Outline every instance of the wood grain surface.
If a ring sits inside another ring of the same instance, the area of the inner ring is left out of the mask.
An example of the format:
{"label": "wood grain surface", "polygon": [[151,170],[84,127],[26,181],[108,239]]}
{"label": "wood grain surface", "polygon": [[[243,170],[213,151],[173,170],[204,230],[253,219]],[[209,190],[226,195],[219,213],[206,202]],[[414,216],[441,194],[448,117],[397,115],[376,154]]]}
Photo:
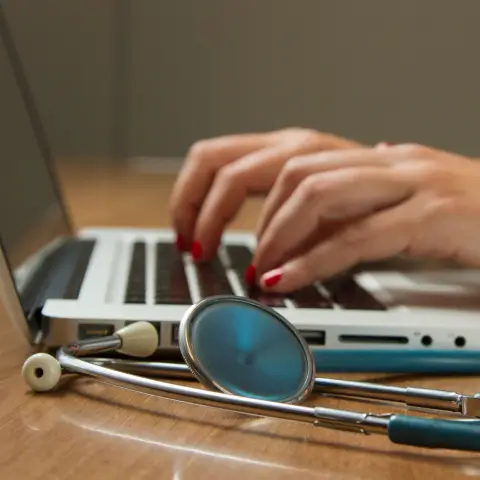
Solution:
{"label": "wood grain surface", "polygon": [[[7,479],[226,479],[308,479],[437,479],[474,478],[480,476],[480,455],[439,450],[416,449],[393,444],[384,436],[365,436],[273,419],[264,419],[152,397],[108,386],[89,379],[74,377],[59,391],[53,394],[31,394],[20,376],[21,366],[28,353],[28,347],[12,327],[5,312],[0,313],[0,446],[0,479]],[[145,172],[141,173],[92,164],[87,167],[62,166],[60,176],[67,203],[77,227],[97,225],[132,226],[169,226],[169,219],[166,207],[174,176]],[[460,392],[473,393],[480,390],[480,378],[350,375],[341,377],[384,382],[394,385],[438,388]],[[363,411],[385,412],[385,406],[317,397],[309,398],[306,403]],[[231,228],[254,228],[258,209],[258,199],[247,202]]]}

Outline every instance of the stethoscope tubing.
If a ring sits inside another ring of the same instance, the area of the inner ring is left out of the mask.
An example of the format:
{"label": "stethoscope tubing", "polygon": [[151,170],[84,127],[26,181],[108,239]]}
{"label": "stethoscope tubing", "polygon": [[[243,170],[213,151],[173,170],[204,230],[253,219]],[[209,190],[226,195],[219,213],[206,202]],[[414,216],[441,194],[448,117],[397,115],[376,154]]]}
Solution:
{"label": "stethoscope tubing", "polygon": [[[412,407],[417,407],[429,410],[437,410],[463,414],[467,414],[465,407],[465,399],[478,405],[478,412],[471,411],[472,416],[480,415],[480,399],[466,396],[453,392],[420,388],[388,386],[365,382],[359,382],[316,377],[314,383],[314,391],[323,394],[327,394],[345,397],[353,397],[399,403]],[[93,357],[87,359],[90,363],[134,374],[176,379],[193,380],[195,376],[187,365],[183,363],[152,362],[109,358],[97,358]]]}
{"label": "stethoscope tubing", "polygon": [[376,415],[321,407],[310,407],[269,401],[232,395],[219,392],[194,388],[153,379],[102,366],[77,357],[61,348],[57,354],[57,359],[63,371],[95,377],[101,382],[137,392],[166,398],[192,404],[224,409],[246,414],[309,423],[317,426],[364,434],[385,434],[393,443],[431,448],[440,448],[471,451],[480,451],[480,421],[471,419],[449,420],[424,418],[397,414]]}

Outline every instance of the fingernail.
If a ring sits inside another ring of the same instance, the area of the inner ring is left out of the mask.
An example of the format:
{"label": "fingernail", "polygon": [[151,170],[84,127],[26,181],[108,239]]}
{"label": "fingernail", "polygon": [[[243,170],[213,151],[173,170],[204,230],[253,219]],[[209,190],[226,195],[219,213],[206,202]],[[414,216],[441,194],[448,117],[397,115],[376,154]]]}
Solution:
{"label": "fingernail", "polygon": [[245,276],[244,276],[246,284],[253,284],[255,283],[256,275],[256,269],[254,265],[252,264],[250,264],[247,268],[245,272]]}
{"label": "fingernail", "polygon": [[375,148],[384,148],[392,146],[392,143],[388,142],[380,142],[375,145]]}
{"label": "fingernail", "polygon": [[271,287],[277,284],[281,279],[283,274],[283,270],[281,269],[276,269],[266,273],[263,277],[263,281],[266,287]]}
{"label": "fingernail", "polygon": [[176,247],[179,251],[184,251],[185,249],[185,244],[183,238],[180,234],[177,234],[176,243],[175,241]]}
{"label": "fingernail", "polygon": [[202,249],[201,245],[198,241],[194,241],[192,244],[191,250],[191,254],[193,258],[195,261],[199,259],[202,255]]}

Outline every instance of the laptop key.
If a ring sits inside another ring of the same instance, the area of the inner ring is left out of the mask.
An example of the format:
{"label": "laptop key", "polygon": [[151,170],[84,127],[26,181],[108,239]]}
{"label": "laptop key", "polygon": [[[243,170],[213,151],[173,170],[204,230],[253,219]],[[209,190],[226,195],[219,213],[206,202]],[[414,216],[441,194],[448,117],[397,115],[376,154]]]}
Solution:
{"label": "laptop key", "polygon": [[59,298],[66,299],[77,299],[82,285],[89,262],[95,246],[95,240],[85,239],[68,239],[60,247],[49,254],[41,264],[26,286],[21,295],[22,304],[27,314],[35,312],[37,308],[43,305],[47,299]]}
{"label": "laptop key", "polygon": [[325,308],[323,309],[333,308],[333,303],[314,286],[312,285],[296,291],[287,296],[295,303],[296,308]]}
{"label": "laptop key", "polygon": [[145,261],[146,263],[145,243],[141,242],[135,242],[133,245],[133,250],[131,258],[129,275],[125,295],[125,303],[134,304],[144,304],[146,301],[146,268]]}
{"label": "laptop key", "polygon": [[342,308],[346,309],[369,310],[386,310],[386,307],[374,297],[374,296],[355,281],[354,277],[350,276],[340,276],[340,277],[322,282],[323,285],[331,295],[332,300]]}
{"label": "laptop key", "polygon": [[226,245],[225,248],[229,261],[229,267],[235,271],[243,289],[246,297],[265,305],[274,308],[280,308],[286,306],[283,295],[262,291],[259,287],[255,286],[247,285],[244,278],[245,272],[249,265],[252,259],[252,252],[248,247],[241,245]]}
{"label": "laptop key", "polygon": [[219,295],[233,295],[233,290],[227,277],[225,268],[221,262],[220,258],[217,256],[209,262],[196,265],[196,270],[200,294],[202,298]]}
{"label": "laptop key", "polygon": [[144,304],[145,302],[145,295],[143,294],[130,294],[125,297],[125,303],[134,304]]}
{"label": "laptop key", "polygon": [[248,287],[244,285],[244,289],[247,297],[264,305],[274,308],[280,308],[286,306],[283,296],[279,294],[268,292],[263,292],[260,288],[256,287]]}
{"label": "laptop key", "polygon": [[242,245],[226,245],[225,249],[229,259],[230,268],[239,271],[243,275],[246,269],[249,265],[252,259],[252,254],[251,250],[247,247]]}
{"label": "laptop key", "polygon": [[182,255],[172,243],[160,242],[156,246],[156,261],[155,296],[154,300],[156,304],[185,305],[190,305],[192,301],[190,290],[186,274]]}

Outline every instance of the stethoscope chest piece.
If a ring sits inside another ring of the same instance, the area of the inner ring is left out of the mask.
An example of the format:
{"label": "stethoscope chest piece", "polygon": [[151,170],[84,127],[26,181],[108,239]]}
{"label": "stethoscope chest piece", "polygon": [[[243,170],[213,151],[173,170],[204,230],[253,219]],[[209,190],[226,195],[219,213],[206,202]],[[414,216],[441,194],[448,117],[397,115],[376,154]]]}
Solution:
{"label": "stethoscope chest piece", "polygon": [[207,387],[244,397],[287,403],[297,403],[303,401],[312,391],[315,378],[315,369],[313,357],[305,341],[287,321],[273,310],[243,297],[211,297],[193,306],[184,317],[180,325],[179,342],[182,355],[187,364],[199,381]]}

